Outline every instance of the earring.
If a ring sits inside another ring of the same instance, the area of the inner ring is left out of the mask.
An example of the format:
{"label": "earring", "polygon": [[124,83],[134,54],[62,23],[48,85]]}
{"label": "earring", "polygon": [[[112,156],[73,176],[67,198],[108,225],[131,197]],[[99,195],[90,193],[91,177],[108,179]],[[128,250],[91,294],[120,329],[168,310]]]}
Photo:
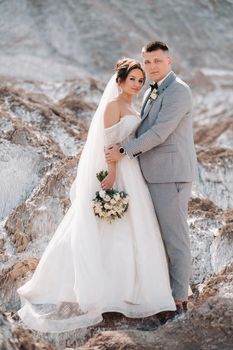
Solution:
{"label": "earring", "polygon": [[120,86],[118,87],[119,91],[119,93],[120,95],[123,91],[122,87]]}

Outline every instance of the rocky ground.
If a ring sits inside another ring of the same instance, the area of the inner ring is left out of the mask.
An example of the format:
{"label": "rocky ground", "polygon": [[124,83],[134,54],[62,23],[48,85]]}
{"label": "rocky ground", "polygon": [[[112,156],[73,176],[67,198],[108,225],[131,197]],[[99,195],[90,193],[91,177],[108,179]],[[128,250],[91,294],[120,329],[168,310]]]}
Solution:
{"label": "rocky ground", "polygon": [[83,350],[92,349],[123,349],[168,350],[172,349],[179,350],[216,349],[221,349],[228,350],[232,349],[233,337],[233,305],[232,300],[233,266],[231,265],[220,274],[216,275],[209,280],[195,302],[189,304],[190,310],[187,315],[168,322],[153,332],[148,332],[132,329],[100,332],[95,335],[82,346],[77,349]]}
{"label": "rocky ground", "polygon": [[[188,79],[194,90],[195,107],[194,124],[196,146],[199,164],[200,183],[195,185],[192,197],[189,204],[189,218],[193,263],[192,287],[194,291],[194,297],[189,302],[189,311],[185,316],[161,326],[156,331],[146,332],[137,329],[137,324],[131,325],[118,315],[106,315],[105,322],[100,326],[55,336],[47,334],[42,336],[26,329],[16,315],[16,311],[19,307],[19,299],[15,292],[18,286],[28,279],[35,268],[43,251],[70,204],[69,197],[70,186],[75,177],[80,153],[84,144],[89,124],[99,98],[103,90],[103,83],[92,79],[84,78],[53,83],[7,79],[2,79],[0,85],[0,181],[1,185],[0,214],[1,219],[0,234],[0,298],[1,302],[0,327],[0,349],[63,349],[67,348],[86,349],[204,349],[232,349],[233,337],[233,291],[233,201],[232,196],[233,146],[232,140],[233,130],[231,82],[226,79],[227,73],[198,71]],[[202,84],[202,90],[195,87],[197,78]]]}

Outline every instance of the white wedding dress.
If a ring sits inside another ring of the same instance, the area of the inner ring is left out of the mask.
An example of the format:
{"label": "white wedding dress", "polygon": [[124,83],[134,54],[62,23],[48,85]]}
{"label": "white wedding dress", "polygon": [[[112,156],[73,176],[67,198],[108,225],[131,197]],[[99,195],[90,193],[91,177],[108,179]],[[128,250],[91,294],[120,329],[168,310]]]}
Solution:
{"label": "white wedding dress", "polygon": [[[17,290],[21,298],[22,306],[18,313],[20,317],[27,326],[36,330],[46,332],[58,332],[67,331],[96,324],[102,321],[102,312],[120,312],[129,317],[146,317],[167,310],[176,310],[170,287],[168,269],[165,252],[157,220],[149,191],[142,175],[137,159],[130,160],[126,155],[117,165],[117,174],[114,188],[126,191],[129,195],[130,200],[128,210],[122,219],[118,219],[111,224],[101,220],[94,215],[89,197],[80,206],[73,203],[66,214],[46,249],[31,279]],[[136,129],[140,122],[140,117],[133,115],[126,115],[116,124],[109,128],[105,129],[105,145],[120,142],[133,136]]]}

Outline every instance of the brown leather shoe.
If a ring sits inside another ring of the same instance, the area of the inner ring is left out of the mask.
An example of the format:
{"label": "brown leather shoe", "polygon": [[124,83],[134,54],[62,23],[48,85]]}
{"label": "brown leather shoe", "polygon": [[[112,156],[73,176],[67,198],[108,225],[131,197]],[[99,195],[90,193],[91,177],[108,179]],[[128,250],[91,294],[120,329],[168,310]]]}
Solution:
{"label": "brown leather shoe", "polygon": [[176,310],[174,311],[170,311],[162,312],[158,314],[157,315],[158,318],[162,326],[163,325],[167,322],[167,321],[172,320],[176,317],[177,317],[187,312],[187,302],[185,301],[181,303],[183,304],[177,304],[176,306]]}
{"label": "brown leather shoe", "polygon": [[187,312],[188,310],[188,304],[187,306],[188,302],[187,301],[183,301],[182,304],[184,312]]}
{"label": "brown leather shoe", "polygon": [[180,314],[184,313],[183,304],[184,303],[180,304],[176,304],[176,312],[175,310],[176,315],[182,315]]}
{"label": "brown leather shoe", "polygon": [[188,311],[187,302],[188,301],[183,301],[182,304],[176,304],[177,309],[176,309],[175,313],[176,311],[176,315],[180,315],[187,312]]}

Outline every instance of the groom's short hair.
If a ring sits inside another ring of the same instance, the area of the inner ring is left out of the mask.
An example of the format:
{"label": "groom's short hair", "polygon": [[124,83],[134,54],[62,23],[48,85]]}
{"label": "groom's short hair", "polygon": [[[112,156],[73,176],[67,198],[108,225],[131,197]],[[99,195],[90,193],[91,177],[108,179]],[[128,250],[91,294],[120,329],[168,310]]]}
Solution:
{"label": "groom's short hair", "polygon": [[152,41],[148,43],[142,48],[142,53],[145,52],[150,52],[155,51],[160,49],[161,50],[167,52],[169,52],[169,50],[168,46],[164,43],[160,41]]}

